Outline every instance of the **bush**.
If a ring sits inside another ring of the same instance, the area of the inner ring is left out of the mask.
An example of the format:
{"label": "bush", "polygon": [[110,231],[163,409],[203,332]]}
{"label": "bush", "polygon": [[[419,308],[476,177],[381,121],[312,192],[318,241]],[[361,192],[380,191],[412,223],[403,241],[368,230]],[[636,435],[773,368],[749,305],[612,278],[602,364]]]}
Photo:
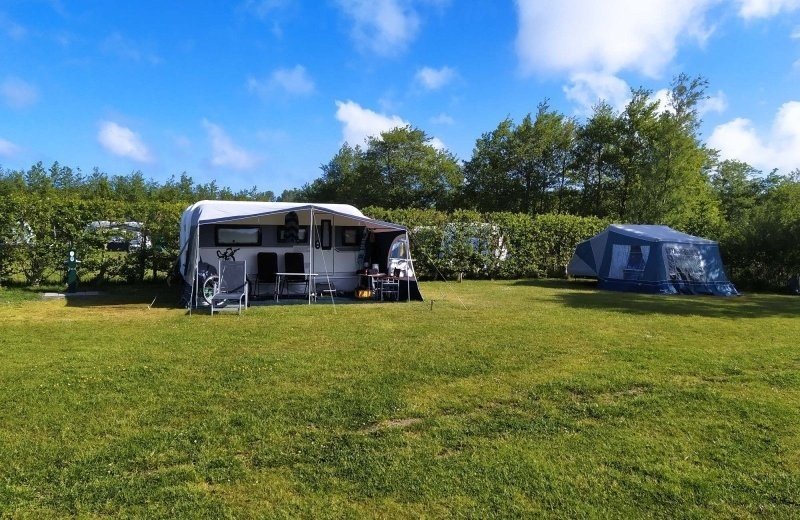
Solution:
{"label": "bush", "polygon": [[[140,281],[148,271],[155,276],[158,272],[167,273],[170,263],[164,262],[166,257],[176,258],[178,251],[178,240],[180,216],[185,207],[183,203],[165,203],[161,202],[131,203],[107,200],[86,200],[75,198],[44,197],[33,195],[12,194],[0,201],[0,281],[7,281],[16,276],[22,277],[28,285],[36,285],[48,279],[62,281],[65,261],[70,250],[74,250],[81,263],[79,274],[83,282],[100,284],[113,279]],[[100,220],[118,222],[135,221],[142,224],[143,244],[148,237],[158,249],[157,255],[152,248],[116,252],[108,251],[107,244],[118,231],[106,229],[92,229],[89,223]]]}
{"label": "bush", "polygon": [[378,208],[367,208],[364,212],[374,218],[408,226],[418,278],[429,279],[440,277],[453,278],[460,273],[475,278],[564,277],[566,267],[577,244],[599,232],[607,226],[607,222],[597,218],[558,214],[530,215],[518,213],[491,213],[483,215],[477,212],[462,210],[450,214],[432,210],[385,210]]}

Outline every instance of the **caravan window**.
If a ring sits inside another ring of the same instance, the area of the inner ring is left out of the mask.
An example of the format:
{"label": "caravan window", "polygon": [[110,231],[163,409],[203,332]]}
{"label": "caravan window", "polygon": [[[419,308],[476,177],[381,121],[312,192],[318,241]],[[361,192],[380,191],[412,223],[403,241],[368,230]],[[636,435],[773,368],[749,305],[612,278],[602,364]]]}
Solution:
{"label": "caravan window", "polygon": [[329,219],[322,219],[321,222],[321,227],[318,231],[319,235],[318,239],[319,241],[319,246],[324,250],[330,250],[332,247],[332,221]]}
{"label": "caravan window", "polygon": [[277,242],[281,244],[288,243],[305,243],[308,239],[308,234],[309,226],[298,226],[296,236],[296,240],[290,240],[287,231],[286,226],[277,226]]}
{"label": "caravan window", "polygon": [[261,244],[261,228],[248,226],[216,226],[215,239],[215,245],[219,246],[248,245],[252,245],[257,246]]}
{"label": "caravan window", "polygon": [[361,228],[354,226],[344,226],[340,228],[341,230],[342,246],[355,246],[360,244],[361,238]]}

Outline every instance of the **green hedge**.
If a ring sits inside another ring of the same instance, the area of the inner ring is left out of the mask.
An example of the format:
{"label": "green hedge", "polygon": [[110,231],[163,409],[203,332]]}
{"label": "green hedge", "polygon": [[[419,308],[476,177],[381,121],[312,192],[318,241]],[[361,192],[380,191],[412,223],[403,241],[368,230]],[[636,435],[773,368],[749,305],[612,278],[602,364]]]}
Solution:
{"label": "green hedge", "polygon": [[454,278],[459,272],[473,278],[565,277],[565,269],[578,243],[603,230],[609,222],[593,217],[582,217],[560,214],[546,214],[533,216],[515,213],[494,213],[482,214],[472,211],[457,211],[451,214],[432,210],[387,210],[370,206],[363,211],[373,218],[398,223],[409,227],[417,274],[423,278]]}
{"label": "green hedge", "polygon": [[[108,281],[134,281],[165,276],[177,256],[180,217],[187,204],[170,202],[127,202],[12,194],[0,200],[0,284],[16,281],[31,285],[62,282],[68,250],[74,249],[82,262],[79,272],[82,284],[101,284]],[[422,279],[453,278],[461,273],[470,278],[495,278],[562,277],[577,243],[603,230],[609,222],[596,218],[559,214],[530,215],[514,213],[481,213],[464,210],[449,213],[433,210],[407,209],[389,210],[369,206],[363,212],[371,217],[404,225],[409,228],[417,273]],[[731,267],[732,280],[743,287],[780,290],[784,287],[786,278],[798,272],[798,220],[794,217],[800,192],[792,185],[774,196],[773,206],[755,215],[744,229],[720,238],[724,259]],[[89,223],[99,220],[140,222],[153,247],[119,252],[108,251],[105,244],[118,232],[111,230],[90,231]]]}
{"label": "green hedge", "polygon": [[[18,280],[30,285],[61,282],[64,274],[64,263],[70,250],[75,250],[77,258],[82,261],[79,272],[82,283],[101,283],[111,280],[139,281],[148,276],[156,277],[166,274],[177,255],[179,222],[181,214],[186,207],[185,203],[166,203],[158,202],[130,203],[106,200],[87,200],[75,198],[54,198],[13,194],[0,201],[0,282]],[[102,220],[117,222],[134,221],[142,223],[142,234],[152,242],[153,247],[130,251],[113,252],[105,249],[110,237],[120,233],[113,230],[92,230],[89,226],[90,222]]]}
{"label": "green hedge", "polygon": [[[62,282],[68,250],[74,249],[82,263],[79,270],[82,284],[101,284],[108,281],[137,281],[166,274],[178,253],[179,219],[186,204],[157,202],[129,203],[116,201],[24,196],[16,194],[0,202],[0,281],[18,280],[30,285]],[[463,272],[469,278],[505,278],[562,276],[576,243],[603,229],[605,223],[597,219],[562,215],[541,215],[533,217],[521,214],[503,213],[482,214],[472,211],[445,212],[418,209],[388,210],[372,207],[364,210],[371,217],[402,224],[409,227],[418,275],[426,279],[441,277],[452,278]],[[144,234],[152,241],[153,247],[130,251],[108,251],[106,245],[118,230],[90,230],[89,223],[99,220],[119,222],[134,221],[142,223]]]}

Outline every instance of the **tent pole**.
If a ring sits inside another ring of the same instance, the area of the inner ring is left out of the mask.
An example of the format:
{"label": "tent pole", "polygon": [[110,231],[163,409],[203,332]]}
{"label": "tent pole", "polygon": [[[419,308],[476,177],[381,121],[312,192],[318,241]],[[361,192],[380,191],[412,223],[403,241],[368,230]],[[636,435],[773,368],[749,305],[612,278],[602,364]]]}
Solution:
{"label": "tent pole", "polygon": [[406,239],[406,249],[407,265],[406,270],[407,292],[407,302],[410,302],[410,276],[411,268],[410,270],[411,265],[410,248],[410,238],[407,229],[405,233]]}
{"label": "tent pole", "polygon": [[313,280],[310,274],[314,272],[314,252],[313,245],[314,223],[314,215],[313,206],[309,207],[310,218],[310,222],[308,235],[309,255],[309,272],[308,281],[307,286],[308,304],[311,304],[311,293],[312,289],[311,284]]}
{"label": "tent pole", "polygon": [[196,227],[195,240],[195,259],[194,263],[192,283],[195,288],[195,301],[194,305],[196,309],[197,307],[199,294],[199,290],[202,288],[197,287],[198,279],[198,271],[200,255],[199,254],[199,228],[200,226],[199,221]]}

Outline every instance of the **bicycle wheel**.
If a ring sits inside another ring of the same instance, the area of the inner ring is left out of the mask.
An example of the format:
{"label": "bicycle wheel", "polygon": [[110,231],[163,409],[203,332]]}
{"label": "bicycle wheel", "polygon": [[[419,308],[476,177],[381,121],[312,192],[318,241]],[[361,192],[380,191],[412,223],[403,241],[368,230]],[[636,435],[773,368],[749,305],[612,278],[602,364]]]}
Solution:
{"label": "bicycle wheel", "polygon": [[[218,293],[219,276],[215,275],[210,276],[204,281],[201,292],[201,296],[203,300],[207,305],[211,305],[212,303],[213,296]],[[227,305],[227,300],[221,300],[217,302],[216,307],[220,308]]]}

